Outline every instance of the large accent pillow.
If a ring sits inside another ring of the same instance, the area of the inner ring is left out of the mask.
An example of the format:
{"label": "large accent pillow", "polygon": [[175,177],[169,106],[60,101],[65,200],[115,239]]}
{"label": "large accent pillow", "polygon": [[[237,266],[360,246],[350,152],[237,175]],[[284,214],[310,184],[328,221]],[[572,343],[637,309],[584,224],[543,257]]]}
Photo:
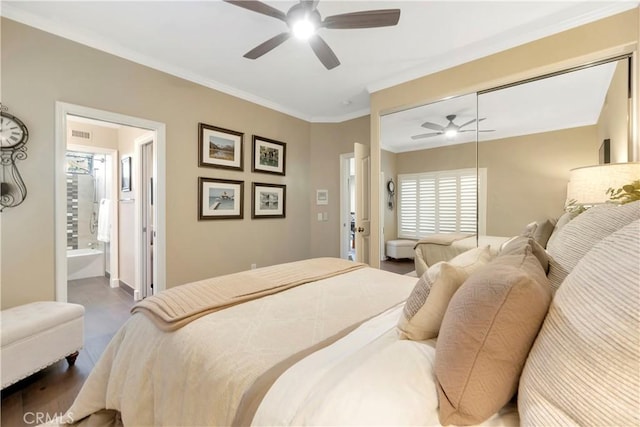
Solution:
{"label": "large accent pillow", "polygon": [[579,212],[566,212],[559,217],[555,225],[551,235],[549,238],[545,247],[548,247],[551,243],[557,236],[560,230],[574,218],[579,215]]}
{"label": "large accent pillow", "polygon": [[598,205],[587,210],[566,224],[558,233],[555,239],[548,243],[547,250],[550,257],[550,263],[548,276],[553,290],[556,290],[582,257],[597,243],[604,238],[635,220],[640,218],[640,201],[620,206],[611,204]]}
{"label": "large accent pillow", "polygon": [[475,248],[458,255],[448,262],[439,262],[430,267],[421,277],[416,284],[406,303],[398,324],[400,339],[423,340],[434,338],[438,335],[443,316],[452,297],[457,290],[473,271],[489,262],[491,258],[490,248],[488,246],[481,248]]}
{"label": "large accent pillow", "polygon": [[580,261],[566,279],[555,295],[546,319],[527,360],[520,382],[518,404],[522,425],[564,426],[568,425],[621,426],[640,425],[640,220],[636,220],[598,243]]}
{"label": "large accent pillow", "polygon": [[436,346],[435,370],[437,379],[439,402],[439,419],[442,424],[466,425],[479,423],[487,419],[503,407],[512,397],[517,389],[519,378],[527,356],[545,316],[551,297],[549,285],[540,263],[529,246],[521,255],[503,255],[473,273],[454,295],[445,314]]}

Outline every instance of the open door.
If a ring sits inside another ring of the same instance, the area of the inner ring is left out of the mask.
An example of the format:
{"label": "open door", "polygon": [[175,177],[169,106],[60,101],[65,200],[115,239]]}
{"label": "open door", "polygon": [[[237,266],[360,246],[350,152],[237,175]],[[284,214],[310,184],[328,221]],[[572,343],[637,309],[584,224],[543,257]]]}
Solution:
{"label": "open door", "polygon": [[356,257],[356,261],[360,262],[369,263],[370,225],[371,220],[370,215],[370,182],[371,170],[370,147],[356,142],[354,146],[356,189],[355,235]]}

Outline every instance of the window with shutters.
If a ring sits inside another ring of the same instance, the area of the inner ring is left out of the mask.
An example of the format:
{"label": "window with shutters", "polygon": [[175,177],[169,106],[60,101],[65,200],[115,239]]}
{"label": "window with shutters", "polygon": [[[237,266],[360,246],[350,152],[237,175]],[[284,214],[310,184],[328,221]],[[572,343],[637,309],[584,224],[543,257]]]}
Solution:
{"label": "window with shutters", "polygon": [[[460,232],[477,233],[478,179],[479,175],[481,183],[486,181],[486,169],[482,168],[478,171],[474,168],[413,174],[404,174],[398,175],[398,237],[405,238],[419,239],[429,234],[438,233]],[[480,206],[485,207],[484,195],[481,194]],[[484,217],[484,213],[480,211],[480,217]],[[487,188],[482,184],[479,188]]]}

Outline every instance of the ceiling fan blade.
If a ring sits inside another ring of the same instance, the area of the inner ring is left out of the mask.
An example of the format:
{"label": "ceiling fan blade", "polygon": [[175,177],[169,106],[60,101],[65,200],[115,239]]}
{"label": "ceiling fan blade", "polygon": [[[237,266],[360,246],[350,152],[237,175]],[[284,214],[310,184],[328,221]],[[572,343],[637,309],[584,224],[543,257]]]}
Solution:
{"label": "ceiling fan blade", "polygon": [[261,44],[256,47],[243,55],[245,58],[252,59],[256,59],[267,53],[273,49],[278,46],[291,37],[291,34],[288,32],[284,32],[275,36]]}
{"label": "ceiling fan blade", "polygon": [[473,123],[476,122],[477,119],[473,119],[465,123],[460,125],[459,128],[461,128]]}
{"label": "ceiling fan blade", "polygon": [[392,26],[398,23],[400,16],[400,9],[387,9],[383,10],[373,10],[335,15],[326,17],[320,26],[331,29],[343,29],[370,28]]}
{"label": "ceiling fan blade", "polygon": [[434,123],[428,122],[424,122],[421,126],[425,128],[439,131],[443,131],[444,129],[444,127],[440,125]]}
{"label": "ceiling fan blade", "polygon": [[233,5],[247,9],[252,11],[258,13],[272,17],[280,20],[286,23],[286,14],[279,10],[259,1],[249,0],[222,0]]}
{"label": "ceiling fan blade", "polygon": [[340,65],[340,62],[335,54],[332,50],[322,38],[316,34],[309,39],[310,44],[312,49],[318,58],[327,69],[330,70]]}
{"label": "ceiling fan blade", "polygon": [[304,5],[305,6],[307,10],[311,11],[315,10],[319,1],[320,0],[300,0],[300,3]]}
{"label": "ceiling fan blade", "polygon": [[[474,132],[477,130],[475,129],[470,129],[466,130],[461,130],[457,131],[460,133],[465,132]],[[493,132],[496,130],[480,130],[477,132]]]}
{"label": "ceiling fan blade", "polygon": [[420,139],[431,137],[444,134],[442,133],[444,132],[433,132],[435,133],[430,133],[422,134],[411,136],[411,139],[415,140]]}

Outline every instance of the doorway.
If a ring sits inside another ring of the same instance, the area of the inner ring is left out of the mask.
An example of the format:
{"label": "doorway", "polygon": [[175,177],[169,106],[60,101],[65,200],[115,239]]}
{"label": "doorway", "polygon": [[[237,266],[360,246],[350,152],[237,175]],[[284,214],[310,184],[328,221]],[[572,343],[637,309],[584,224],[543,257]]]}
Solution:
{"label": "doorway", "polygon": [[[65,103],[57,102],[56,107],[56,193],[56,300],[66,302],[68,298],[67,283],[71,270],[67,256],[68,240],[67,171],[66,167],[68,148],[81,148],[74,153],[84,153],[84,164],[91,164],[91,168],[85,168],[87,172],[104,164],[105,175],[100,175],[100,169],[81,178],[89,181],[90,205],[87,218],[77,220],[87,222],[90,231],[95,229],[95,239],[85,244],[102,248],[103,265],[101,277],[107,276],[110,287],[130,288],[130,294],[140,299],[164,289],[166,276],[164,231],[165,223],[165,124]],[[84,144],[75,144],[68,147],[68,140],[72,137],[77,138],[85,137]],[[112,136],[110,141],[97,141],[110,132]],[[77,245],[82,246],[86,243],[78,241]]]}
{"label": "doorway", "polygon": [[340,155],[340,236],[341,259],[356,260],[355,227],[356,202],[355,185],[355,160],[354,153],[347,153]]}

